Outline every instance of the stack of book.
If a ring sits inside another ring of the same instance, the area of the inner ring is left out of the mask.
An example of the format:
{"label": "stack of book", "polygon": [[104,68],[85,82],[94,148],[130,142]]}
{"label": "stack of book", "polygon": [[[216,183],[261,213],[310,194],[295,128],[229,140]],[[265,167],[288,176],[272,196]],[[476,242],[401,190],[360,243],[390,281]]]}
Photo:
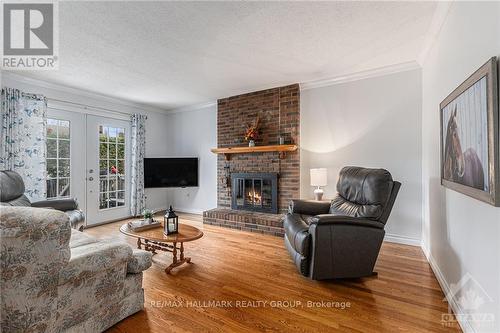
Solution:
{"label": "stack of book", "polygon": [[129,228],[133,230],[134,231],[138,231],[145,230],[158,227],[161,226],[161,222],[156,220],[150,220],[152,221],[146,220],[144,220],[140,219],[142,220],[137,220],[129,222],[128,223]]}

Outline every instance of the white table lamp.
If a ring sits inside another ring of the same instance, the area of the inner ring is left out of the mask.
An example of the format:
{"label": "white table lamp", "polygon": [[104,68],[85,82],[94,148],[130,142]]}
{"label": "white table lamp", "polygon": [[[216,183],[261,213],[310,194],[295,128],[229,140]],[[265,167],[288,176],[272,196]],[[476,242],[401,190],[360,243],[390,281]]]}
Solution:
{"label": "white table lamp", "polygon": [[315,198],[317,201],[321,201],[324,192],[321,186],[326,186],[327,184],[327,169],[325,168],[317,168],[313,169],[310,169],[310,172],[311,186],[315,186],[317,187],[314,191]]}

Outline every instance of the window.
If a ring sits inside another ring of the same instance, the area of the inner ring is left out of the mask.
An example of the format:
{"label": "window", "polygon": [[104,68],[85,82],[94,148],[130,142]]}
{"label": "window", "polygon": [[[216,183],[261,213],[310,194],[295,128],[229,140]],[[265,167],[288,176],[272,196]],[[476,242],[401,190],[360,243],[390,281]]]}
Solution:
{"label": "window", "polygon": [[65,120],[53,119],[48,119],[47,122],[47,181],[47,198],[64,198],[70,196],[70,122]]}
{"label": "window", "polygon": [[99,208],[104,209],[122,206],[125,206],[125,129],[121,128],[106,126],[99,126],[99,178],[100,176],[99,190],[100,194],[99,199]]}

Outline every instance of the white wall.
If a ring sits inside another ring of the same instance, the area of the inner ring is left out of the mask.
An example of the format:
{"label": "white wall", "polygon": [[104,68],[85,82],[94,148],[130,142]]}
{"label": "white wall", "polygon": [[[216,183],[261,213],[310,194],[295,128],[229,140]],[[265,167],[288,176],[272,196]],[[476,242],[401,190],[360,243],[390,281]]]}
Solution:
{"label": "white wall", "polygon": [[[151,112],[147,113],[146,128],[146,157],[163,157],[168,156],[167,144],[169,136],[166,130],[168,122],[166,115]],[[151,188],[145,190],[146,200],[146,207],[150,209],[159,210],[166,209],[170,202],[167,189],[161,188]]]}
{"label": "white wall", "polygon": [[[446,293],[451,283],[456,283],[468,273],[479,283],[470,283],[451,300],[456,311],[464,311],[457,306],[456,302],[468,289],[484,299],[484,304],[472,310],[473,313],[493,313],[497,319],[491,328],[484,323],[463,322],[465,331],[490,332],[500,332],[500,209],[440,186],[439,117],[439,105],[441,101],[492,56],[500,56],[500,2],[483,3],[454,2],[440,33],[423,66],[423,121],[422,125],[423,159],[423,196],[424,200],[423,247]],[[479,285],[484,289],[492,301],[481,292]]]}
{"label": "white wall", "polygon": [[205,210],[211,209],[217,207],[217,156],[210,151],[211,148],[217,147],[217,109],[216,104],[202,108],[191,110],[185,110],[167,115],[167,130],[169,134],[167,152],[167,156],[172,157],[199,157],[199,187],[189,188],[177,188],[169,189],[169,200],[176,210],[185,212],[201,214]]}
{"label": "white wall", "polygon": [[[131,114],[136,113],[146,114],[148,117],[146,124],[146,157],[162,157],[167,155],[167,131],[165,130],[167,123],[167,115],[162,110],[149,107],[99,95],[82,91],[76,89],[59,86],[36,80],[33,80],[22,76],[2,73],[1,81],[1,85],[19,89],[26,92],[41,94],[45,95],[49,100],[49,108],[54,99],[76,103],[99,108],[103,108]],[[146,189],[146,197],[147,195],[146,203],[147,207],[153,209],[166,209],[168,202],[168,193],[166,189]],[[88,111],[102,116],[127,118],[127,115],[115,115],[102,110],[97,109]],[[67,111],[86,112],[81,107],[70,104],[65,104]]]}
{"label": "white wall", "polygon": [[328,184],[325,188],[325,198],[332,198],[336,191],[336,183],[340,169],[344,166],[351,165],[371,167],[381,167],[390,171],[394,179],[401,182],[402,186],[392,213],[386,227],[387,239],[420,245],[421,232],[421,71],[417,69],[383,76],[318,88],[301,91],[301,198],[313,198],[313,189],[310,185],[309,169],[323,167],[328,169]]}

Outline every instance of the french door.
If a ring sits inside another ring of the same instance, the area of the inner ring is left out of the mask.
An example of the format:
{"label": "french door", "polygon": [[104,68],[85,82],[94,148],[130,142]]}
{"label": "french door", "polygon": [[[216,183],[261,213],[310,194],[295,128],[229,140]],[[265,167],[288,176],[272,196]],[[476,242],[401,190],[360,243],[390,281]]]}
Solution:
{"label": "french door", "polygon": [[128,217],[130,212],[130,122],[122,119],[115,119],[55,108],[48,108],[47,151],[47,199],[52,199],[72,197],[77,199],[80,209],[86,213],[86,225],[90,226]]}
{"label": "french door", "polygon": [[80,148],[85,145],[85,114],[50,108],[48,111],[47,132],[47,199],[74,198],[78,201],[79,206],[85,213],[86,207],[86,203],[85,164],[86,160],[85,151]]}
{"label": "french door", "polygon": [[87,174],[86,178],[87,190],[87,225],[97,224],[130,216],[130,139],[130,125],[128,121],[90,115],[87,115],[86,128],[86,136]]}

